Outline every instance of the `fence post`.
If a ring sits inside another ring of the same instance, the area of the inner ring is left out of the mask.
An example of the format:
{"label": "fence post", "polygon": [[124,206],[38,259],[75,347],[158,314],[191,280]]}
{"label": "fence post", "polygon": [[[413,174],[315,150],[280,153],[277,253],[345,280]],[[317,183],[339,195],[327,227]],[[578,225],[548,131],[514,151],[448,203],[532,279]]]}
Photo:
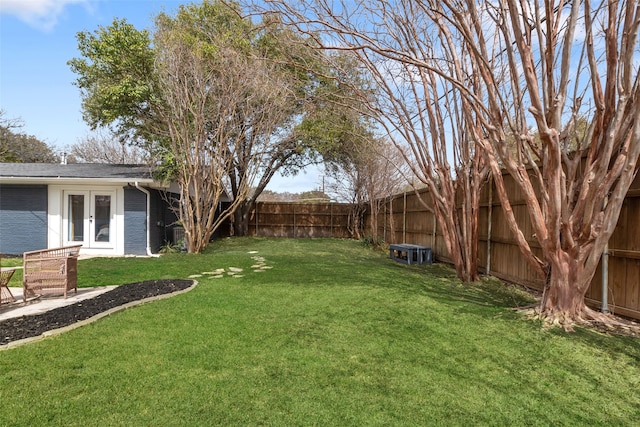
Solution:
{"label": "fence post", "polygon": [[491,245],[492,223],[492,208],[493,204],[492,197],[492,190],[493,182],[492,175],[490,175],[489,180],[489,198],[487,218],[488,223],[487,230],[487,247],[486,270],[486,274],[489,275],[491,270]]}
{"label": "fence post", "polygon": [[403,211],[403,243],[406,243],[406,219],[407,199],[407,195],[405,190],[404,194]]}
{"label": "fence post", "polygon": [[[601,257],[602,273],[602,280],[601,311],[604,313],[608,313],[608,279],[609,277],[608,270],[609,247],[608,242],[605,246]],[[606,197],[604,202],[605,208],[608,202],[608,197]]]}
{"label": "fence post", "polygon": [[390,199],[389,212],[389,230],[391,235],[391,239],[390,243],[396,243],[395,236],[396,238],[395,231],[395,222],[394,218],[393,201],[395,200],[395,196]]}
{"label": "fence post", "polygon": [[383,238],[384,242],[387,242],[386,234],[387,230],[387,205],[385,201],[384,205],[384,209],[383,226]]}
{"label": "fence post", "polygon": [[435,252],[436,239],[437,235],[437,218],[434,212],[432,212],[433,221],[432,232],[432,251]]}
{"label": "fence post", "polygon": [[330,202],[330,238],[333,238],[333,204],[334,203]]}

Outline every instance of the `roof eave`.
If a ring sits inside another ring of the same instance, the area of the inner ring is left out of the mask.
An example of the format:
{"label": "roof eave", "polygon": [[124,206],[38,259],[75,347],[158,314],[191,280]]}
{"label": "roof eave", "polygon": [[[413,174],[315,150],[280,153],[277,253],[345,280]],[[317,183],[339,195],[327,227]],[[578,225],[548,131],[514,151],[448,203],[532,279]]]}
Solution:
{"label": "roof eave", "polygon": [[9,177],[0,177],[0,183],[25,184],[43,184],[52,185],[75,184],[95,185],[100,184],[106,185],[121,184],[125,185],[129,184],[134,185],[136,181],[137,183],[160,188],[168,187],[168,184],[163,184],[150,178],[137,178],[133,177],[129,178],[83,178],[61,177],[17,177],[13,176]]}

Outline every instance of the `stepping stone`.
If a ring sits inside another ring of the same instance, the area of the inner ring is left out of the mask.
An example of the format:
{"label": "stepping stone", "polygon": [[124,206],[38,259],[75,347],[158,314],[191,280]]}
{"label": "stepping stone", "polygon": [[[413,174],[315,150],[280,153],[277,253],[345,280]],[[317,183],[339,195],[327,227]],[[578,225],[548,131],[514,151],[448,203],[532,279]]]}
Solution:
{"label": "stepping stone", "polygon": [[232,272],[241,272],[244,270],[241,268],[233,267],[229,267],[229,270]]}
{"label": "stepping stone", "polygon": [[197,278],[202,277],[202,274],[196,274],[188,276],[188,278]]}

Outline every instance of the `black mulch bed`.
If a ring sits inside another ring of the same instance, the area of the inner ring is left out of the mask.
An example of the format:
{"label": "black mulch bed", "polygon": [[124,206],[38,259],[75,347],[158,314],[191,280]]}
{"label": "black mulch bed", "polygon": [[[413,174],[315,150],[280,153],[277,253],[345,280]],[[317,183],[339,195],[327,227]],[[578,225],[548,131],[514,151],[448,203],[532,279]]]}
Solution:
{"label": "black mulch bed", "polygon": [[39,336],[45,332],[67,326],[94,316],[98,314],[127,303],[165,294],[171,293],[186,289],[194,283],[190,280],[178,280],[169,279],[142,282],[122,285],[95,297],[62,307],[56,308],[44,313],[7,319],[0,322],[0,345],[4,345],[10,342],[32,337]]}

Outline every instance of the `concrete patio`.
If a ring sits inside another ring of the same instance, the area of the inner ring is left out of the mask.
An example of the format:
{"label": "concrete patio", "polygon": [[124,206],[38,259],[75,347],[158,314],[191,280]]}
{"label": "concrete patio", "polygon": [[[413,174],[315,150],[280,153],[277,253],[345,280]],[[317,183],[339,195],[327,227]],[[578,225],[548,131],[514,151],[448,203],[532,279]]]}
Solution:
{"label": "concrete patio", "polygon": [[42,313],[56,308],[72,304],[87,299],[95,297],[116,287],[114,286],[103,286],[105,287],[87,288],[78,288],[77,293],[71,291],[66,299],[61,295],[44,295],[29,299],[23,303],[23,288],[11,287],[9,289],[13,295],[16,301],[12,303],[7,303],[0,305],[0,321],[11,318]]}

